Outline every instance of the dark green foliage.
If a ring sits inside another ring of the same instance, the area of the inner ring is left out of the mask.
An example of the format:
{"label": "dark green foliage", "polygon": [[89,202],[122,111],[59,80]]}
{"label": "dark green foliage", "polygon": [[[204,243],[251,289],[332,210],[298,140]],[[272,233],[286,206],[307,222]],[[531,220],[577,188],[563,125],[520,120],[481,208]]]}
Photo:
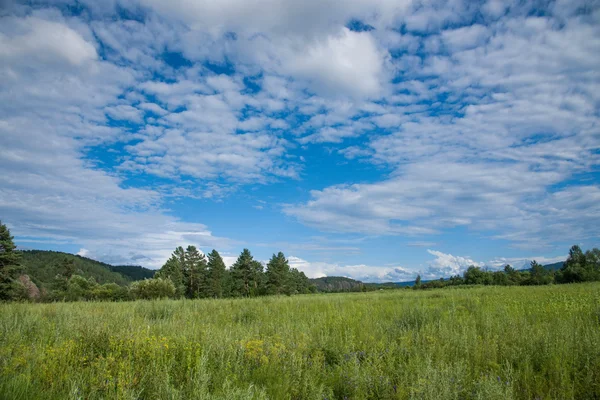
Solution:
{"label": "dark green foliage", "polygon": [[526,284],[533,285],[544,285],[552,283],[553,279],[551,271],[547,270],[540,264],[535,261],[532,261],[531,264],[529,277],[526,281]]}
{"label": "dark green foliage", "polygon": [[316,291],[312,287],[310,281],[303,272],[296,269],[295,267],[290,270],[290,275],[289,279],[290,283],[290,294],[305,294],[310,293]]}
{"label": "dark green foliage", "polygon": [[149,269],[141,266],[131,265],[118,265],[114,266],[110,265],[109,268],[111,271],[116,272],[122,275],[127,279],[131,281],[135,281],[153,278],[156,272],[157,271]]}
{"label": "dark green foliage", "polygon": [[414,287],[416,288],[420,288],[421,284],[421,276],[419,275],[417,275],[415,282],[415,283]]}
{"label": "dark green foliage", "polygon": [[132,283],[130,290],[131,294],[134,299],[149,299],[172,298],[176,296],[176,287],[170,279],[154,278],[155,279],[149,279]]}
{"label": "dark green foliage", "polygon": [[[34,250],[20,252],[22,257],[22,262],[24,270],[38,286],[48,288],[53,282],[56,275],[64,275],[69,269],[73,268],[71,275],[76,274],[89,278],[93,277],[99,284],[110,283],[115,283],[121,286],[126,286],[133,280],[127,276],[112,270],[113,266],[87,258],[62,252]],[[67,262],[74,265],[71,267],[66,265]],[[122,266],[118,268],[126,269],[130,267]]]}
{"label": "dark green foliage", "polygon": [[365,285],[361,282],[350,278],[344,277],[340,277],[332,276],[330,277],[325,277],[310,279],[310,283],[315,286],[317,291],[324,292],[358,292],[362,291],[362,286]]}
{"label": "dark green foliage", "polygon": [[18,284],[17,279],[22,269],[21,266],[20,254],[16,250],[16,248],[9,230],[6,225],[2,224],[0,220],[0,301],[10,300],[22,296],[22,292]]}
{"label": "dark green foliage", "polygon": [[282,294],[291,294],[293,289],[295,291],[295,283],[292,278],[288,261],[281,251],[277,255],[273,254],[272,258],[267,265],[266,274],[266,288],[267,294],[273,294],[277,295]]}
{"label": "dark green foliage", "polygon": [[228,297],[230,293],[230,289],[229,274],[223,261],[219,253],[213,249],[211,253],[208,254],[207,273],[208,277],[208,284],[207,293],[209,297],[217,298]]}
{"label": "dark green foliage", "polygon": [[169,279],[174,285],[175,289],[175,297],[181,297],[185,294],[185,290],[183,270],[181,259],[180,257],[184,255],[183,248],[179,247],[167,261],[160,270],[155,273],[155,278]]}
{"label": "dark green foliage", "polygon": [[232,290],[234,295],[244,297],[261,295],[264,286],[263,267],[261,263],[253,259],[253,257],[248,249],[244,249],[234,264],[231,269],[232,281]]}
{"label": "dark green foliage", "polygon": [[186,297],[191,298],[195,298],[206,297],[208,290],[207,261],[203,254],[201,254],[195,246],[188,246],[185,252],[183,265],[183,274]]}
{"label": "dark green foliage", "polygon": [[596,281],[600,280],[600,250],[595,248],[584,253],[579,246],[575,245],[569,250],[569,256],[561,268],[556,274],[556,281],[559,283],[570,283],[577,282]]}

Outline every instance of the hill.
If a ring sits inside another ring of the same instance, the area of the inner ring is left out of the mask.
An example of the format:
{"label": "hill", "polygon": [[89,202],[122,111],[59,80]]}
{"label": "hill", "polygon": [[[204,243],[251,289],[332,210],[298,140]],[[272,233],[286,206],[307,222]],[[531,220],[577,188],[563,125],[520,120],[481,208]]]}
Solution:
{"label": "hill", "polygon": [[316,286],[318,291],[323,292],[351,292],[360,291],[365,285],[360,281],[344,277],[339,277],[333,276],[331,277],[325,277],[310,279],[310,282]]}
{"label": "hill", "polygon": [[560,261],[562,262],[558,262],[550,264],[544,265],[543,267],[548,270],[552,271],[556,271],[561,269],[564,264],[564,261]]}
{"label": "hill", "polygon": [[49,287],[53,281],[56,275],[62,273],[61,268],[61,264],[66,260],[73,260],[75,269],[75,273],[86,278],[93,278],[98,284],[111,283],[115,283],[123,287],[133,281],[152,277],[155,271],[138,266],[115,266],[80,256],[62,252],[37,250],[28,250],[26,251],[21,251],[22,259],[22,263],[24,271],[38,287]]}

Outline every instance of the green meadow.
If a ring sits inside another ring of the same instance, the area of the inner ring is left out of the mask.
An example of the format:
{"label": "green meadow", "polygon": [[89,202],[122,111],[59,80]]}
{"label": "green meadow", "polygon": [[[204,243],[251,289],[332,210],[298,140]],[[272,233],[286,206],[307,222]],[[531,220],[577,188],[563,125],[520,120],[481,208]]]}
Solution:
{"label": "green meadow", "polygon": [[600,399],[600,283],[529,287],[463,287],[424,291],[397,290],[363,293],[260,297],[249,299],[137,301],[133,302],[86,302],[39,304],[16,303],[0,305],[0,399],[437,399]]}

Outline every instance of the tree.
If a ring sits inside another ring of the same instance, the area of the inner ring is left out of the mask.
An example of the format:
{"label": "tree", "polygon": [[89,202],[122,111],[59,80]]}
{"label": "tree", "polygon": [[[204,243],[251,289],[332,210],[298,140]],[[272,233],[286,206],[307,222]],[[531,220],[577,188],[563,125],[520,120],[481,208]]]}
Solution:
{"label": "tree", "polygon": [[420,275],[417,275],[415,282],[415,286],[418,287],[422,286],[421,285],[421,279]]}
{"label": "tree", "polygon": [[310,293],[317,290],[316,289],[310,282],[310,281],[303,272],[295,268],[290,268],[290,294],[305,294]]}
{"label": "tree", "polygon": [[552,280],[552,275],[551,277],[550,271],[546,270],[542,265],[538,263],[535,260],[530,263],[530,277],[525,283],[531,285],[541,285],[550,284]]}
{"label": "tree", "polygon": [[11,300],[16,294],[15,290],[18,290],[18,285],[16,281],[21,271],[20,259],[20,255],[16,250],[16,246],[13,241],[14,238],[10,235],[10,232],[6,225],[2,224],[0,220],[0,301]]}
{"label": "tree", "polygon": [[571,247],[569,252],[569,256],[561,268],[556,275],[557,282],[562,283],[582,282],[585,281],[586,258],[582,250],[577,244]]}
{"label": "tree", "polygon": [[263,276],[262,271],[263,268],[261,263],[253,259],[252,255],[248,249],[244,249],[234,264],[231,269],[232,279],[232,288],[235,294],[242,297],[255,296],[261,294]]}
{"label": "tree", "polygon": [[464,280],[466,284],[491,284],[493,280],[491,274],[483,270],[479,267],[474,266],[470,266],[464,273]]}
{"label": "tree", "polygon": [[183,264],[185,261],[185,253],[182,247],[178,247],[173,253],[172,255],[163,266],[155,275],[156,278],[169,279],[173,284],[175,288],[175,297],[180,297],[184,295],[186,290],[184,283]]}
{"label": "tree", "polygon": [[225,264],[219,253],[214,248],[208,255],[207,273],[208,275],[208,296],[210,297],[221,298],[229,294],[226,285],[227,272]]}
{"label": "tree", "polygon": [[186,296],[189,298],[195,298],[206,297],[208,293],[207,265],[206,260],[203,254],[201,254],[195,246],[189,246],[186,248],[183,265],[183,272],[184,282],[186,289]]}
{"label": "tree", "polygon": [[273,294],[277,295],[282,294],[291,294],[292,290],[291,285],[291,279],[290,268],[287,260],[281,251],[277,255],[273,254],[272,258],[267,265],[266,276],[266,288],[267,294]]}

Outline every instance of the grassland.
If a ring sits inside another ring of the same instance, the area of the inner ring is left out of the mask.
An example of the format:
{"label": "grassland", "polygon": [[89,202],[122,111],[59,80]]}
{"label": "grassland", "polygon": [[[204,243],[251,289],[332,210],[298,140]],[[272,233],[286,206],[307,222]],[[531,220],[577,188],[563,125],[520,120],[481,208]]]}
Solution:
{"label": "grassland", "polygon": [[0,304],[0,399],[394,399],[600,399],[600,283],[536,287],[483,287],[421,291],[403,290],[360,293],[226,300],[196,300],[108,303]]}

